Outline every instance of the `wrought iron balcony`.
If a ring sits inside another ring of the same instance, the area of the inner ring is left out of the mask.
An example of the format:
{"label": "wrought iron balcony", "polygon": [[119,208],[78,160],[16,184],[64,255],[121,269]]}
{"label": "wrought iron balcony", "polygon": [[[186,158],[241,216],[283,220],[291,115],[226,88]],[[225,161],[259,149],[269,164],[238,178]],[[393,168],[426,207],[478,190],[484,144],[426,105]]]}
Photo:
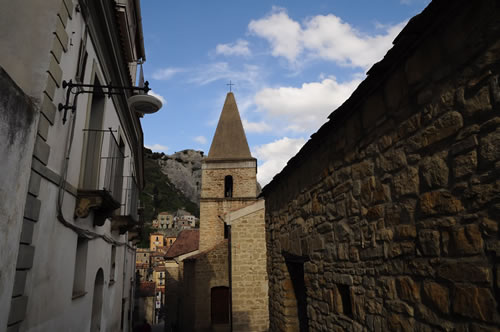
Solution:
{"label": "wrought iron balcony", "polygon": [[88,216],[91,210],[95,212],[94,224],[100,226],[104,224],[105,220],[113,215],[115,210],[121,207],[121,203],[123,183],[123,169],[125,156],[124,153],[124,145],[122,142],[118,143],[110,127],[108,130],[94,129],[83,129],[84,147],[83,160],[80,185],[78,191],[77,204],[75,210],[75,217],[84,218]]}
{"label": "wrought iron balcony", "polygon": [[134,176],[125,176],[124,181],[126,185],[124,192],[124,195],[120,209],[116,210],[112,218],[112,230],[118,230],[122,234],[129,230],[131,230],[139,224],[139,202],[138,197],[139,191],[138,186],[136,180]]}

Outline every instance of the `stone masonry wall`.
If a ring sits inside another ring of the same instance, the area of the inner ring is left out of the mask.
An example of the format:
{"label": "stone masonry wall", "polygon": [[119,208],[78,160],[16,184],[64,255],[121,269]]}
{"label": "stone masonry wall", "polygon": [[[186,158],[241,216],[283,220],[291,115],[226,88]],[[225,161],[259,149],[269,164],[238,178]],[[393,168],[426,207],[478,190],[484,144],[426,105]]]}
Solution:
{"label": "stone masonry wall", "polygon": [[[248,168],[202,169],[202,188],[200,206],[200,252],[210,248],[224,239],[224,223],[219,217],[230,211],[237,209],[255,202],[256,192],[256,169],[252,167]],[[224,198],[224,179],[227,174],[233,176],[233,198]]]}
{"label": "stone masonry wall", "polygon": [[230,200],[203,200],[200,205],[200,242],[199,247],[200,251],[207,250],[224,239],[224,223],[222,218],[227,212],[236,210],[255,202],[255,199],[251,200],[241,200],[234,199]]}
{"label": "stone masonry wall", "polygon": [[185,297],[190,297],[184,300],[192,305],[187,312],[183,313],[183,325],[186,331],[210,331],[211,319],[211,309],[210,305],[212,288],[222,286],[229,287],[228,270],[228,247],[227,240],[223,240],[214,247],[207,251],[184,260],[184,275],[187,281],[184,285]]}
{"label": "stone masonry wall", "polygon": [[256,167],[241,168],[236,164],[234,168],[214,169],[203,169],[202,174],[202,181],[201,198],[224,198],[224,182],[225,176],[231,175],[233,179],[233,197],[256,197]]}
{"label": "stone masonry wall", "polygon": [[429,29],[415,49],[400,59],[375,89],[330,130],[327,138],[317,145],[314,152],[299,161],[269,188],[265,189],[271,331],[297,331],[296,304],[283,252],[305,259],[304,275],[307,298],[307,315],[310,331],[497,331],[500,324],[500,240],[498,224],[500,220],[500,39],[499,6],[495,1],[460,1],[462,8],[444,14],[423,29]]}
{"label": "stone masonry wall", "polygon": [[237,219],[231,221],[232,290],[233,320],[233,331],[257,332],[264,331],[268,331],[269,323],[268,300],[268,281],[266,267],[266,255],[264,207],[264,203],[260,201],[242,210],[249,209],[248,213],[237,216]]}

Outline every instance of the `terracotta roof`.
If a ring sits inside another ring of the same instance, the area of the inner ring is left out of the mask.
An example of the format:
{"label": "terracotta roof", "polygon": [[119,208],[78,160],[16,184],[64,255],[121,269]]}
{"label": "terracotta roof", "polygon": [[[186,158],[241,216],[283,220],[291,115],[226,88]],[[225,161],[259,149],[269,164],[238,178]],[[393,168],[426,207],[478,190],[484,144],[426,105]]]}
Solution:
{"label": "terracotta roof", "polygon": [[155,294],[155,288],[156,286],[154,281],[148,282],[150,281],[142,281],[144,282],[140,282],[138,292],[139,292],[139,296],[144,297],[154,296]]}
{"label": "terracotta roof", "polygon": [[199,230],[195,229],[196,230],[184,230],[180,232],[175,241],[169,249],[166,254],[165,258],[173,258],[199,249]]}
{"label": "terracotta roof", "polygon": [[212,247],[201,252],[195,255],[189,257],[184,260],[186,261],[195,260],[202,256],[203,256],[210,252],[219,248],[220,246],[225,245],[227,246],[228,244],[228,240],[226,239],[224,239]]}
{"label": "terracotta roof", "polygon": [[[280,173],[274,176],[273,180],[262,189],[261,196],[266,196],[281,180],[286,178],[299,165],[304,161],[310,159],[315,150],[325,142],[326,137],[343,125],[350,115],[356,112],[359,107],[393,72],[402,63],[407,59],[422,42],[428,39],[431,34],[451,19],[468,4],[473,4],[473,1],[459,0],[454,1],[440,0],[434,0],[419,14],[413,17],[394,40],[393,46],[381,60],[373,65],[367,72],[367,77],[360,84],[348,99],[328,116],[329,120],[315,133],[311,137],[296,155],[290,159]],[[313,182],[318,180],[311,176],[309,180]]]}
{"label": "terracotta roof", "polygon": [[227,95],[211,145],[208,156],[206,160],[214,159],[218,160],[253,159],[251,155],[241,120],[235,99],[233,93],[229,92]]}

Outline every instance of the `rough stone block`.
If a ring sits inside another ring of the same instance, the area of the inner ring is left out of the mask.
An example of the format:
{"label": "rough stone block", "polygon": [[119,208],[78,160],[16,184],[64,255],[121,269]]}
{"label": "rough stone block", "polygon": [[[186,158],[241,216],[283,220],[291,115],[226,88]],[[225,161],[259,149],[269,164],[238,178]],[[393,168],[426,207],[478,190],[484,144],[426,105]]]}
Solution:
{"label": "rough stone block", "polygon": [[444,160],[437,156],[424,158],[421,162],[420,167],[421,179],[422,183],[428,188],[437,188],[446,187],[448,183],[449,170]]}
{"label": "rough stone block", "polygon": [[422,124],[421,114],[420,112],[418,113],[413,115],[408,119],[399,125],[398,129],[397,130],[397,135],[399,138],[403,138],[413,133],[419,129],[421,128]]}
{"label": "rough stone block", "polygon": [[454,155],[468,151],[474,148],[478,145],[477,137],[476,135],[472,135],[461,141],[452,145],[451,150],[451,154]]}
{"label": "rough stone block", "polygon": [[489,288],[479,288],[468,285],[457,285],[455,291],[455,297],[453,303],[453,310],[455,313],[466,317],[473,318],[488,322],[491,322],[495,313],[496,302]]}
{"label": "rough stone block", "polygon": [[457,156],[454,160],[453,171],[455,179],[461,178],[473,174],[476,170],[478,161],[477,160],[477,154],[474,149],[466,154]]}
{"label": "rough stone block", "polygon": [[465,111],[466,116],[474,116],[479,113],[490,111],[492,107],[490,97],[490,92],[488,86],[485,86],[478,91],[478,93],[471,98],[465,99],[463,100]]}
{"label": "rough stone block", "polygon": [[404,224],[396,226],[395,231],[396,239],[400,239],[415,238],[417,234],[415,225]]}
{"label": "rough stone block", "polygon": [[481,162],[488,164],[500,159],[500,128],[495,131],[487,135],[480,140],[480,146],[479,153]]}
{"label": "rough stone block", "polygon": [[16,269],[20,269],[21,270],[25,269],[29,269],[32,267],[34,255],[34,247],[32,246],[21,244],[19,248],[19,251],[17,261]]}
{"label": "rough stone block", "polygon": [[446,191],[434,191],[425,193],[420,196],[420,212],[425,216],[429,216],[439,214],[455,214],[463,210],[462,203],[457,199],[450,193]]}
{"label": "rough stone block", "polygon": [[432,305],[436,308],[441,312],[447,314],[449,313],[449,307],[450,303],[449,296],[449,292],[447,288],[435,282],[428,281],[423,284],[424,295]]}
{"label": "rough stone block", "polygon": [[431,125],[409,139],[409,143],[410,151],[414,151],[422,149],[427,147],[430,145],[440,141],[458,132],[459,129],[463,127],[463,119],[460,113],[452,111],[445,114]]}
{"label": "rough stone block", "polygon": [[458,227],[452,230],[453,253],[456,255],[471,255],[481,253],[483,250],[483,242],[479,228],[477,224],[470,224],[462,227]]}
{"label": "rough stone block", "polygon": [[27,196],[24,214],[24,217],[30,219],[34,221],[38,221],[39,213],[41,205],[41,201],[36,198],[33,196],[28,194]]}
{"label": "rough stone block", "polygon": [[428,256],[440,256],[440,235],[439,231],[435,230],[421,230],[418,234],[419,243],[422,251],[423,255]]}
{"label": "rough stone block", "polygon": [[353,164],[351,168],[352,174],[352,179],[354,180],[358,180],[363,179],[370,176],[373,176],[374,172],[374,163],[370,160],[365,160],[361,162],[354,165]]}
{"label": "rough stone block", "polygon": [[7,324],[10,325],[23,320],[25,316],[28,298],[27,296],[21,296],[12,299],[11,304],[9,316]]}
{"label": "rough stone block", "polygon": [[414,316],[414,311],[413,307],[402,301],[396,300],[392,300],[390,301],[386,301],[386,304],[389,310],[399,313],[404,314],[407,316]]}
{"label": "rough stone block", "polygon": [[415,282],[414,282],[412,278],[408,277],[399,277],[397,280],[398,289],[399,297],[402,299],[406,301],[413,302],[419,302],[420,300],[420,289],[419,285]]}
{"label": "rough stone block", "polygon": [[417,195],[419,191],[419,177],[417,168],[413,167],[409,167],[396,174],[393,178],[394,192],[396,197],[400,197],[406,195],[410,195],[412,194]]}
{"label": "rough stone block", "polygon": [[485,263],[465,262],[445,262],[439,266],[436,270],[439,277],[445,279],[456,282],[484,283],[490,283],[492,280],[492,275],[490,269],[486,266],[482,265]]}
{"label": "rough stone block", "polygon": [[392,172],[401,168],[407,165],[406,157],[403,149],[401,148],[399,149],[392,149],[385,153],[376,160],[377,164],[377,168],[378,168],[384,172]]}
{"label": "rough stone block", "polygon": [[50,151],[50,146],[38,136],[37,137],[34,149],[33,156],[36,158],[45,165],[47,165],[49,157]]}

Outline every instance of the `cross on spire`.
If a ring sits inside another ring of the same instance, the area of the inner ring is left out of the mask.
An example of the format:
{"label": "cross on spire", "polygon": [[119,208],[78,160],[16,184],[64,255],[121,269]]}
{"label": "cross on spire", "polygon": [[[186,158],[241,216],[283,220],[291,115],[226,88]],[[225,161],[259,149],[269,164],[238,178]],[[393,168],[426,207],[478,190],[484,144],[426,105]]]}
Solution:
{"label": "cross on spire", "polygon": [[229,86],[230,90],[231,93],[232,91],[232,86],[236,84],[233,84],[230,79],[230,83],[229,84],[225,84]]}

